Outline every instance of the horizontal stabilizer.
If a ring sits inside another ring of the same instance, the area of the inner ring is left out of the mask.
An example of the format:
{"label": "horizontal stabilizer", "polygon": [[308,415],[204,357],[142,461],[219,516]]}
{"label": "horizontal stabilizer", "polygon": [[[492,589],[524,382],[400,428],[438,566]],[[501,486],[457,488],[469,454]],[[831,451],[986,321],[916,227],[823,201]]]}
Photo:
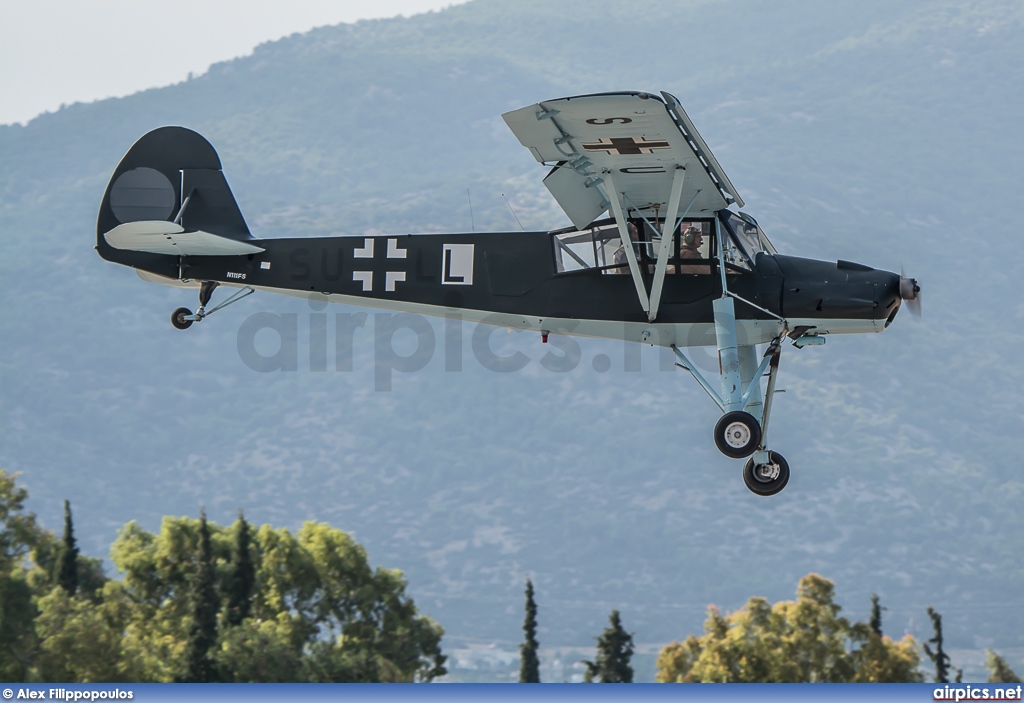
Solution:
{"label": "horizontal stabilizer", "polygon": [[117,226],[103,235],[106,242],[116,249],[136,251],[158,254],[197,256],[233,256],[253,254],[263,252],[263,248],[241,241],[202,231],[186,231],[180,226],[171,222],[157,220],[128,222]]}

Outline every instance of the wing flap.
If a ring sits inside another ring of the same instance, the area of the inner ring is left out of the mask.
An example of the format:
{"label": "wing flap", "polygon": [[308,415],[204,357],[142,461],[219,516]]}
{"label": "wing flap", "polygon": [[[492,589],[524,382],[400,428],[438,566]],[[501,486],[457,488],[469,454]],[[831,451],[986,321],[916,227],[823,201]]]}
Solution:
{"label": "wing flap", "polygon": [[135,221],[119,225],[103,235],[106,240],[113,248],[159,254],[197,256],[233,256],[253,254],[263,252],[263,248],[251,244],[202,231],[187,231],[179,225],[165,221]]}
{"label": "wing flap", "polygon": [[595,179],[579,173],[564,164],[559,164],[544,179],[543,183],[562,208],[577,229],[582,230],[604,212],[609,207],[609,203],[598,187]]}

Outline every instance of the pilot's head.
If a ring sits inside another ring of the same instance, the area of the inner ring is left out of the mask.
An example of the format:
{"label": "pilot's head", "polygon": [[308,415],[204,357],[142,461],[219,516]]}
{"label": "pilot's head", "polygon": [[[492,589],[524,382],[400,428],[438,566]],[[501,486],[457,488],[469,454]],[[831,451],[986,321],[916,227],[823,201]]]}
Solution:
{"label": "pilot's head", "polygon": [[627,224],[627,229],[629,237],[632,241],[637,241],[638,237],[638,231],[635,225],[631,222]]}
{"label": "pilot's head", "polygon": [[684,232],[683,236],[684,244],[687,246],[700,246],[703,240],[701,231],[697,228],[693,226],[689,226]]}

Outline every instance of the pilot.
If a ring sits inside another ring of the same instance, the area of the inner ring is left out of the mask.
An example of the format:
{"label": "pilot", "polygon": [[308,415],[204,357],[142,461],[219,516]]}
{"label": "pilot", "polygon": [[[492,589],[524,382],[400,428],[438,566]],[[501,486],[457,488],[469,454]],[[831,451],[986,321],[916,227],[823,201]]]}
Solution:
{"label": "pilot", "polygon": [[[683,233],[683,245],[681,246],[679,255],[680,259],[700,259],[705,258],[699,248],[704,245],[703,234],[699,228],[691,225]],[[705,274],[710,273],[710,267],[703,265],[680,265],[678,268],[679,273],[688,274]]]}
{"label": "pilot", "polygon": [[683,234],[683,245],[680,250],[680,258],[687,259],[699,259],[704,257],[698,249],[703,245],[703,236],[701,231],[697,227],[688,226]]}

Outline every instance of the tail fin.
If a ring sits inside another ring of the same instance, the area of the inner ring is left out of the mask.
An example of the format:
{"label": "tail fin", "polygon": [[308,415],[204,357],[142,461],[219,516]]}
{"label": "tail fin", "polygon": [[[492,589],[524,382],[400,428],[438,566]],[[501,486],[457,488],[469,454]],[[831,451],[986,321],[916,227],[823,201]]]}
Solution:
{"label": "tail fin", "polygon": [[[196,232],[219,241],[223,238],[245,243],[253,239],[222,172],[219,157],[208,141],[196,132],[182,127],[162,127],[147,133],[130,148],[115,170],[101,202],[97,225],[97,249],[103,258],[112,259],[113,250],[136,247],[114,246],[107,235],[120,226],[119,235],[155,234],[154,230],[166,229],[168,234]],[[121,227],[129,223],[141,223],[130,227]]]}

